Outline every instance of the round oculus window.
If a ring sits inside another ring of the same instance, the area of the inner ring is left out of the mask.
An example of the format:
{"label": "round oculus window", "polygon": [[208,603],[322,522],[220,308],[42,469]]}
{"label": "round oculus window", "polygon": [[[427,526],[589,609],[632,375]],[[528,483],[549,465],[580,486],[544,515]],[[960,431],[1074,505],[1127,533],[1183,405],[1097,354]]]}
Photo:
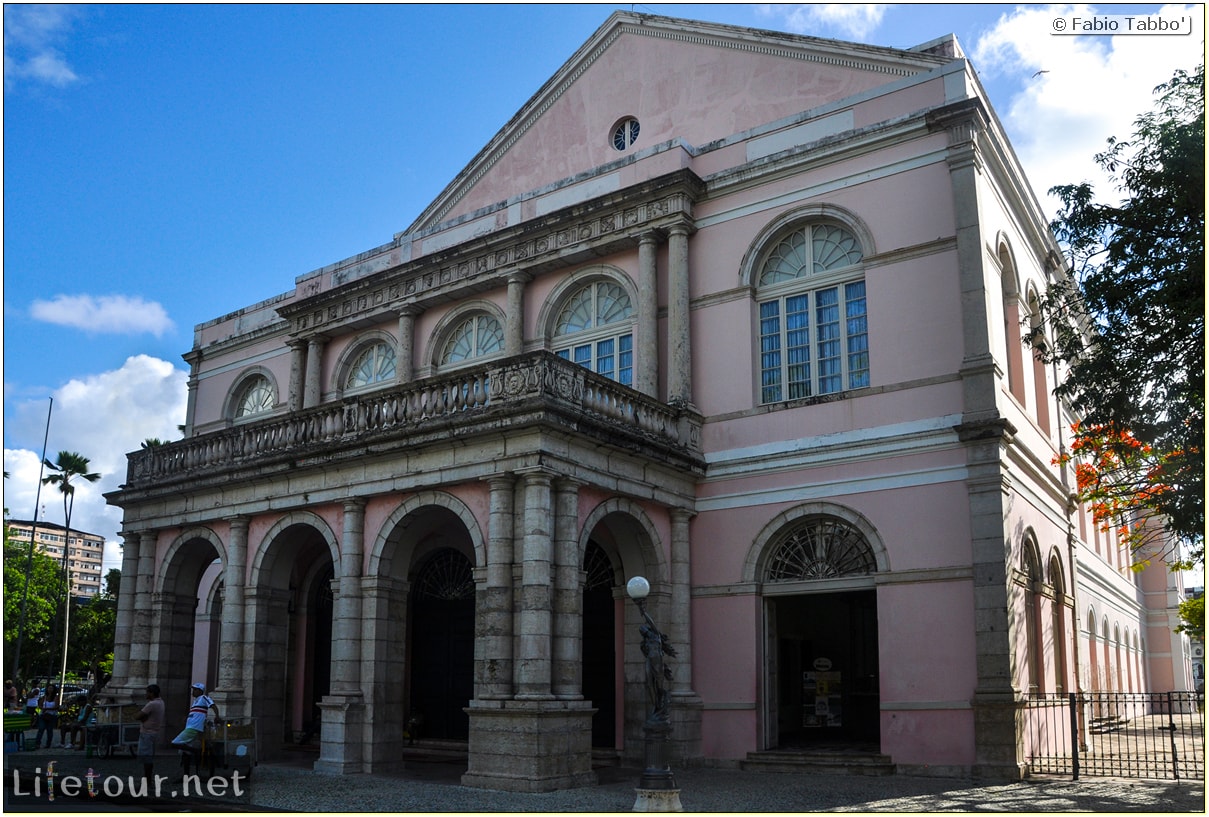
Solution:
{"label": "round oculus window", "polygon": [[637,119],[631,118],[626,118],[617,124],[614,129],[612,135],[612,143],[616,150],[623,151],[629,148],[635,143],[640,131],[640,125]]}

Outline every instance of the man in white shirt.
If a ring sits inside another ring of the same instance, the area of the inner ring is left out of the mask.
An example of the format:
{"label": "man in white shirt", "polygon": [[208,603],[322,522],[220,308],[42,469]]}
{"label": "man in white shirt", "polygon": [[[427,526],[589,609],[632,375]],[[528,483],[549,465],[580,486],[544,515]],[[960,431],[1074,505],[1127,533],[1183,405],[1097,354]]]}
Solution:
{"label": "man in white shirt", "polygon": [[205,686],[201,682],[192,684],[191,693],[195,695],[188,712],[185,729],[172,741],[172,746],[181,751],[181,763],[184,775],[189,775],[193,757],[200,756],[201,742],[209,710],[213,708],[216,718],[220,717],[218,708],[214,701],[205,694]]}

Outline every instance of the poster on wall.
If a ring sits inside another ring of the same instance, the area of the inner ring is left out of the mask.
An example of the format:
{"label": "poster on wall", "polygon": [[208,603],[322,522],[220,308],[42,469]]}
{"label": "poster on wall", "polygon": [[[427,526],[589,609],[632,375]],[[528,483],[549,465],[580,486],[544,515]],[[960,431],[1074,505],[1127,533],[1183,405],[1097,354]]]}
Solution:
{"label": "poster on wall", "polygon": [[819,658],[814,661],[814,671],[803,672],[803,728],[813,728],[842,727],[842,672],[832,669],[831,660],[824,658]]}

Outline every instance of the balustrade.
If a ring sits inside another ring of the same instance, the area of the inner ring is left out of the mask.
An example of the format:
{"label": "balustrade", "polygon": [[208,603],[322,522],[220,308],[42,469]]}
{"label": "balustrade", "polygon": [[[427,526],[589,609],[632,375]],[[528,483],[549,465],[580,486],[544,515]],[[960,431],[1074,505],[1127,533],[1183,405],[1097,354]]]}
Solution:
{"label": "balustrade", "polygon": [[[127,488],[203,470],[218,470],[277,455],[301,454],[316,447],[370,441],[376,436],[394,436],[423,428],[425,422],[457,416],[472,424],[476,415],[537,398],[559,401],[585,414],[605,420],[622,434],[634,435],[696,451],[698,435],[684,433],[683,412],[546,352],[535,352],[356,396],[276,417],[241,423],[235,427],[141,450],[129,454]],[[697,428],[699,419],[690,417],[688,427]]]}

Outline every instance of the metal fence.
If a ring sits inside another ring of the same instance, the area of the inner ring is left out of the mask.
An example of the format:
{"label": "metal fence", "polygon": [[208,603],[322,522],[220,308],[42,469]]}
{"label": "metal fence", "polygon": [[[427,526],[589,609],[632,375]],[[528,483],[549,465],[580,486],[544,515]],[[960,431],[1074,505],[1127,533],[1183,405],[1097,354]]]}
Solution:
{"label": "metal fence", "polygon": [[1077,780],[1081,775],[1173,779],[1205,779],[1205,717],[1198,692],[1136,693],[1085,692],[1064,694],[1032,696],[1023,704],[1025,753],[1031,774],[1068,775]]}

